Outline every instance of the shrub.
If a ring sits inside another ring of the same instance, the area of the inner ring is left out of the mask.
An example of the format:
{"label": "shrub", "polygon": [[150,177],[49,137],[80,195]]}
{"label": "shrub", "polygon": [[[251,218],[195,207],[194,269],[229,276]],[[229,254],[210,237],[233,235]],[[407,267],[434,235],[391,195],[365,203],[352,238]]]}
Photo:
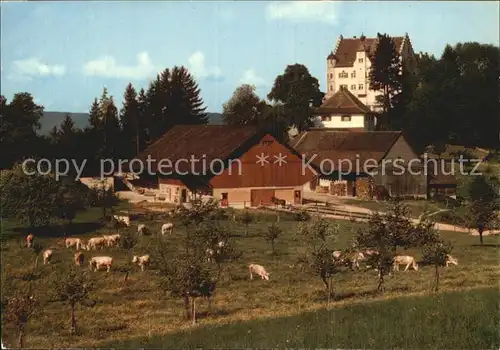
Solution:
{"label": "shrub", "polygon": [[294,213],[294,220],[299,222],[308,221],[311,219],[311,215],[305,210],[300,210]]}

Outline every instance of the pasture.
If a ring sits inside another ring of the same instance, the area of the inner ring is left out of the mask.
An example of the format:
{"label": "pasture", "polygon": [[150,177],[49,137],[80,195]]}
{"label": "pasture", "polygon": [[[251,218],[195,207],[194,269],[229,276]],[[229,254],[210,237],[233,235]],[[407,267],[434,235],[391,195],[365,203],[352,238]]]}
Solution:
{"label": "pasture", "polygon": [[[96,302],[93,307],[77,307],[78,335],[70,335],[69,307],[53,298],[53,277],[58,270],[68,271],[73,262],[74,249],[66,249],[56,243],[62,239],[61,229],[35,233],[35,240],[45,249],[54,248],[53,264],[38,266],[38,274],[33,275],[34,253],[23,247],[25,235],[14,222],[2,221],[2,288],[7,294],[31,283],[41,306],[30,321],[26,333],[25,346],[34,348],[97,347],[191,347],[295,347],[386,347],[383,341],[403,348],[413,340],[413,347],[454,348],[488,347],[498,343],[498,335],[491,331],[499,321],[493,316],[497,310],[492,307],[498,300],[498,237],[485,237],[485,247],[477,246],[477,238],[461,233],[443,232],[442,236],[454,244],[452,255],[458,259],[460,265],[441,270],[440,294],[432,297],[433,271],[432,267],[423,267],[418,271],[397,272],[387,279],[385,294],[381,297],[374,294],[378,280],[376,271],[345,272],[335,276],[333,288],[335,295],[327,311],[326,298],[320,279],[297,266],[296,259],[306,248],[301,237],[296,232],[297,222],[281,213],[279,225],[285,233],[276,241],[276,255],[271,254],[271,245],[260,236],[275,219],[275,214],[260,214],[257,221],[250,224],[247,238],[242,223],[223,221],[234,237],[236,249],[242,252],[241,258],[225,265],[214,295],[212,312],[207,314],[207,301],[198,301],[199,325],[192,326],[185,318],[182,300],[170,298],[159,289],[154,265],[142,274],[138,266],[124,283],[127,253],[116,246],[100,251],[84,252],[86,261],[81,268],[88,271],[88,260],[91,256],[110,255],[115,261],[110,273],[103,271],[88,273],[95,286],[90,297]],[[86,239],[118,231],[99,226],[97,222],[101,210],[94,208],[80,215],[68,235]],[[142,237],[132,253],[136,255],[151,253],[156,245],[156,234],[166,219],[132,221],[132,228],[137,229],[137,224],[146,224],[155,234]],[[433,323],[428,323],[428,315],[435,310],[437,319],[447,323],[442,328],[453,333],[435,338],[436,344],[432,345],[432,334],[426,335]],[[340,220],[341,234],[337,242],[339,250],[349,245],[355,228],[364,226]],[[172,252],[183,248],[184,228],[175,221],[174,233],[164,238]],[[251,262],[263,265],[270,274],[270,281],[249,280],[247,267]],[[465,336],[461,344],[456,344],[455,332],[468,332],[475,326],[485,330],[476,332],[476,342]],[[377,327],[369,331],[366,325],[361,328],[367,331],[354,337],[360,324],[366,323],[367,314]],[[3,334],[4,344],[11,345],[15,334],[7,328]],[[395,333],[394,327],[399,324],[392,319],[397,312],[404,314],[399,333]],[[421,254],[418,249],[407,252],[419,259]],[[469,290],[448,296],[444,291]],[[408,319],[415,307],[415,321]],[[337,332],[331,332],[331,327],[339,327]],[[476,288],[496,287],[480,291]],[[185,335],[193,335],[192,342]],[[288,340],[287,333],[295,336]]]}

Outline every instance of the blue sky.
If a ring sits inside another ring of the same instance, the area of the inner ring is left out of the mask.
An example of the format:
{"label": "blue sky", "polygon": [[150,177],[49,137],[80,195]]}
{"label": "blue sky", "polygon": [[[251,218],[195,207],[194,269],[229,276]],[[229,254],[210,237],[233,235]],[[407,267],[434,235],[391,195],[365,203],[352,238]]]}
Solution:
{"label": "blue sky", "polygon": [[446,43],[474,41],[499,45],[499,2],[366,2],[362,1],[336,2],[321,1],[317,2],[210,1],[178,2],[143,1],[83,2],[37,2],[1,2],[1,93],[10,100],[15,92],[26,91],[32,93],[37,102],[45,106],[46,110],[72,112],[87,112],[94,97],[98,97],[105,85],[121,107],[123,91],[128,82],[132,82],[137,88],[146,87],[159,70],[176,65],[187,66],[199,82],[202,97],[209,112],[220,112],[236,87],[242,83],[256,84],[258,94],[263,98],[269,91],[275,77],[283,72],[287,64],[301,63],[308,67],[312,75],[318,78],[324,91],[326,57],[333,48],[339,35],[349,37],[363,33],[369,37],[376,36],[377,31],[398,37],[408,31],[415,52],[422,51],[440,55]]}

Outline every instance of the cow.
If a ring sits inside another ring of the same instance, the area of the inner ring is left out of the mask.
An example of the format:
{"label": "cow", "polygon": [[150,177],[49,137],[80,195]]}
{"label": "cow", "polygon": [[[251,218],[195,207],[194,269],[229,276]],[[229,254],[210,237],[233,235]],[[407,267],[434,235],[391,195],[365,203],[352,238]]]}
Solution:
{"label": "cow", "polygon": [[144,235],[148,234],[149,231],[146,225],[145,224],[141,224],[139,225],[138,226],[138,234],[140,235]]}
{"label": "cow", "polygon": [[69,248],[75,246],[77,250],[84,249],[85,249],[85,246],[83,242],[80,238],[66,238],[65,240],[65,244],[66,248]]}
{"label": "cow", "polygon": [[149,266],[150,262],[150,256],[148,255],[145,255],[141,256],[133,256],[132,263],[136,263],[140,266],[142,271],[144,271],[145,267]]}
{"label": "cow", "polygon": [[52,256],[53,251],[50,249],[46,250],[45,250],[42,255],[43,257],[43,264],[49,264]]}
{"label": "cow", "polygon": [[90,239],[89,238],[88,244],[87,242],[86,248],[89,252],[90,251],[93,249],[97,249],[97,247],[100,247],[102,250],[104,246],[107,245],[107,239],[103,237],[95,237]]}
{"label": "cow", "polygon": [[124,223],[126,226],[130,226],[130,217],[128,216],[124,216],[114,215],[113,218],[118,222]]}
{"label": "cow", "polygon": [[253,275],[254,273],[258,275],[264,280],[269,280],[269,273],[267,273],[264,267],[260,265],[254,264],[250,264],[248,267],[250,280],[253,280]]}
{"label": "cow", "polygon": [[109,272],[113,262],[113,258],[108,256],[100,256],[98,257],[92,257],[89,263],[91,271],[93,266],[95,266],[94,272],[95,272],[103,266],[107,268],[107,272]]}
{"label": "cow", "polygon": [[34,237],[33,234],[29,233],[31,234],[27,235],[26,240],[26,247],[28,248],[32,248],[33,244]]}
{"label": "cow", "polygon": [[83,253],[79,252],[78,252],[74,254],[74,260],[76,265],[83,265],[84,261],[84,257]]}
{"label": "cow", "polygon": [[272,197],[272,203],[276,206],[280,205],[283,208],[287,207],[286,206],[286,201],[282,199],[280,199],[276,197]]}
{"label": "cow", "polygon": [[399,271],[399,265],[406,265],[404,271],[407,271],[410,266],[416,271],[418,271],[418,266],[415,260],[412,256],[396,256],[393,261],[393,270],[395,271]]}
{"label": "cow", "polygon": [[103,237],[106,241],[106,246],[109,247],[116,245],[117,245],[120,239],[120,234],[115,234],[111,235],[103,235]]}
{"label": "cow", "polygon": [[448,253],[446,256],[446,267],[447,267],[451,264],[456,265],[457,267],[458,263],[458,260],[450,255]]}
{"label": "cow", "polygon": [[162,235],[165,235],[168,231],[171,235],[173,233],[173,229],[174,227],[173,223],[166,223],[162,225],[161,230]]}

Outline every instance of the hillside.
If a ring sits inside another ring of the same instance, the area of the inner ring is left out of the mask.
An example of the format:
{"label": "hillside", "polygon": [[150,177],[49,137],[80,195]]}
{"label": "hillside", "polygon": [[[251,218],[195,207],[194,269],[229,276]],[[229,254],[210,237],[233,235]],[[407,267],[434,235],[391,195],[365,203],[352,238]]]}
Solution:
{"label": "hillside", "polygon": [[[74,113],[64,112],[50,111],[46,111],[41,121],[41,127],[40,134],[48,134],[53,127],[59,125],[64,118],[66,114],[70,114],[71,117],[78,128],[85,128],[88,124],[88,113]],[[207,113],[209,120],[209,124],[214,125],[223,124],[222,118],[222,114],[218,113]]]}

